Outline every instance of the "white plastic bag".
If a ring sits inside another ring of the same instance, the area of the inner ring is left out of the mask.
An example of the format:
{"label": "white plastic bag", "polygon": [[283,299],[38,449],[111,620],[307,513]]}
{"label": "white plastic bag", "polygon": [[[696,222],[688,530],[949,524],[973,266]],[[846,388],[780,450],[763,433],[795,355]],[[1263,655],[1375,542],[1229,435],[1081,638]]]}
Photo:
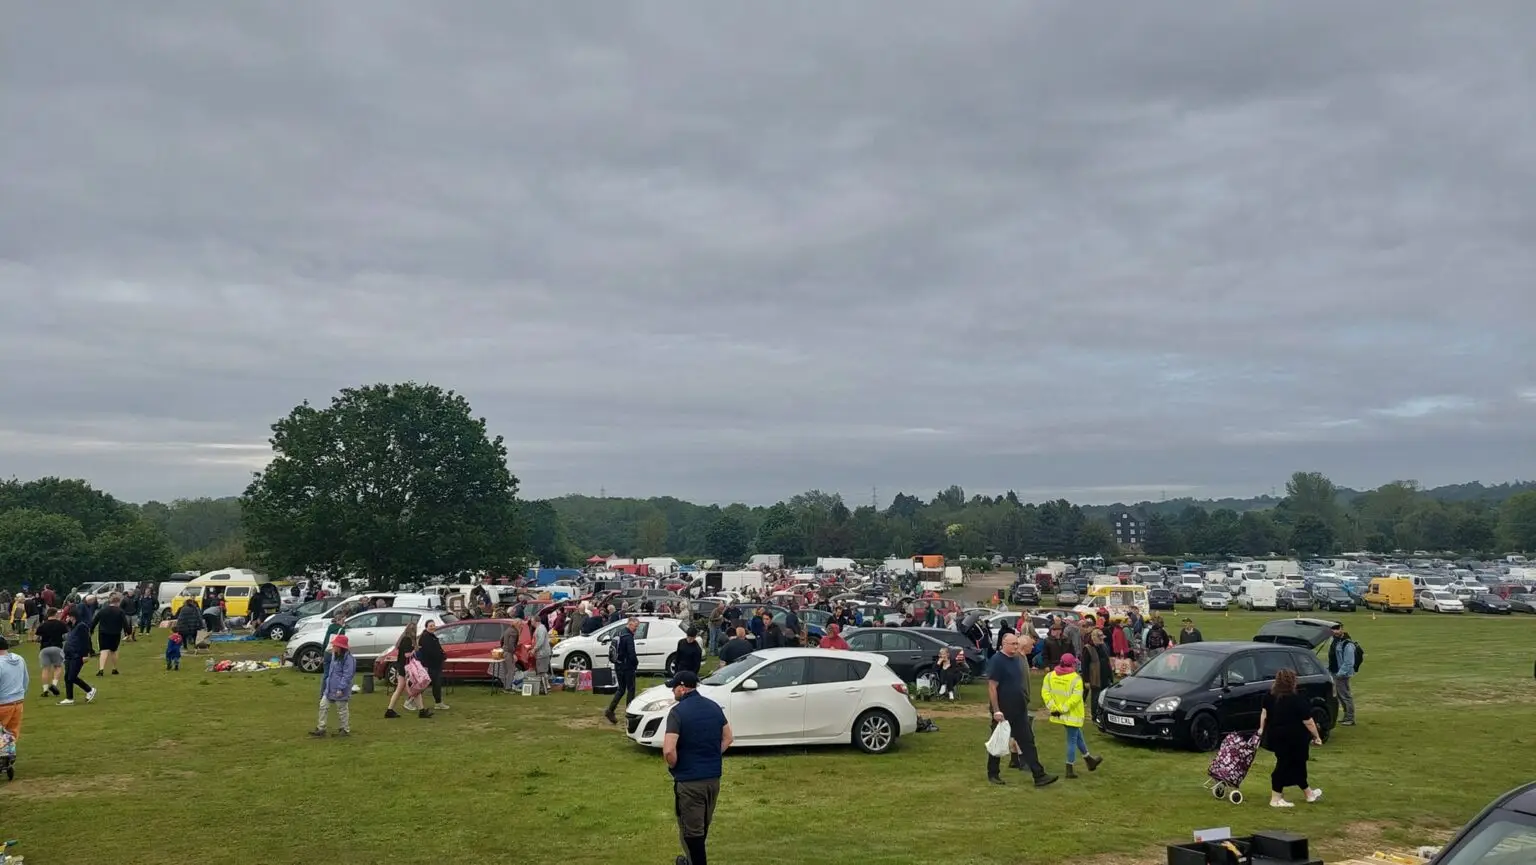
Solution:
{"label": "white plastic bag", "polygon": [[996,725],[986,743],[986,750],[990,756],[1000,758],[1006,756],[1010,752],[1011,726],[1009,722],[1005,720]]}

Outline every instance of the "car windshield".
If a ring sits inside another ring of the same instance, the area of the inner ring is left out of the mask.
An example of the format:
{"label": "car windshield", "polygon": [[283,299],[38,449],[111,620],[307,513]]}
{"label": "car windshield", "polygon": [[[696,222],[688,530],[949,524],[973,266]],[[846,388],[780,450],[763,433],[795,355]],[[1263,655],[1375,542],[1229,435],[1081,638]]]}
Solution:
{"label": "car windshield", "polygon": [[1440,861],[1442,865],[1527,865],[1531,860],[1531,849],[1536,843],[1536,820],[1502,810],[1490,816],[1465,839],[1451,856]]}
{"label": "car windshield", "polygon": [[1438,600],[1454,600],[1454,595],[1448,592],[1440,591],[1432,592],[1433,597]]}
{"label": "car windshield", "polygon": [[750,654],[734,662],[720,668],[707,678],[701,680],[700,684],[706,686],[728,686],[744,676],[748,672],[762,662],[763,658],[755,654]]}
{"label": "car windshield", "polygon": [[1219,656],[1203,652],[1186,652],[1175,649],[1164,652],[1146,664],[1134,677],[1196,684],[1206,681],[1220,660]]}

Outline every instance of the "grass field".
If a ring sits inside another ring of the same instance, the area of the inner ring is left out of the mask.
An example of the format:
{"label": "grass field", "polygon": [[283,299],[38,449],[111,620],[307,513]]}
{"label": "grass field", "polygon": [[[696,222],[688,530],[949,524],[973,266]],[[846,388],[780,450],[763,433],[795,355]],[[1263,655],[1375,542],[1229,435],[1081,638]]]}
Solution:
{"label": "grass field", "polygon": [[[105,678],[99,700],[67,708],[29,694],[17,779],[0,787],[0,836],[18,839],[29,863],[317,863],[343,861],[391,863],[671,862],[677,845],[666,772],[657,754],[639,749],[599,718],[603,698],[569,693],[533,698],[502,696],[480,686],[459,686],[436,718],[383,720],[384,694],[355,696],[352,739],[310,740],[319,680],[290,670],[248,674],[205,674],[202,657],[186,659],[179,674],[162,671],[163,632],[148,642],[125,644],[123,676]],[[1341,729],[1313,758],[1314,781],[1326,790],[1325,802],[1278,813],[1264,803],[1271,758],[1262,752],[1241,807],[1214,800],[1201,788],[1206,756],[1109,742],[1090,729],[1089,743],[1109,759],[1098,773],[1038,791],[1018,782],[1001,789],[984,784],[982,743],[987,731],[979,686],[960,707],[933,710],[941,731],[908,737],[889,756],[867,757],[848,748],[737,753],[729,757],[711,845],[716,861],[739,863],[1056,863],[1161,861],[1161,847],[1207,825],[1301,830],[1329,859],[1385,846],[1439,842],[1498,793],[1534,777],[1536,617],[1440,617],[1422,614],[1371,620],[1367,613],[1345,617],[1369,656],[1356,688],[1360,725]],[[1208,639],[1245,637],[1270,615],[1196,616]],[[1063,760],[1058,732],[1040,723],[1041,752],[1049,767]],[[219,655],[274,653],[274,644],[236,644]],[[36,675],[36,650],[21,649]]]}

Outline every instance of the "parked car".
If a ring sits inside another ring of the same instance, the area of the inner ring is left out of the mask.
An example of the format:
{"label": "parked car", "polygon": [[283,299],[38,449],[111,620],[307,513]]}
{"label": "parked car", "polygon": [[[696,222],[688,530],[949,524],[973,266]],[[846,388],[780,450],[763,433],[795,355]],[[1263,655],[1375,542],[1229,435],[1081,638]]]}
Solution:
{"label": "parked car", "polygon": [[1464,606],[1468,612],[1491,614],[1509,614],[1513,612],[1510,602],[1490,593],[1486,593],[1469,598],[1464,602]]}
{"label": "parked car", "polygon": [[[917,731],[917,712],[901,679],[887,666],[885,657],[857,652],[808,648],[760,649],[718,670],[700,682],[698,696],[719,703],[735,735],[732,748],[850,744],[867,753],[878,754],[892,750],[900,736]],[[661,748],[665,734],[665,720],[675,702],[671,689],[660,686],[641,692],[626,711],[626,729],[631,740],[651,748]]]}
{"label": "parked car", "polygon": [[1074,606],[1082,602],[1082,593],[1077,590],[1074,584],[1067,583],[1063,583],[1058,589],[1055,594],[1055,601],[1059,606],[1072,605]]}
{"label": "parked car", "polygon": [[[675,618],[645,615],[639,617],[639,624],[634,636],[636,651],[639,658],[639,673],[672,673],[677,643],[684,638],[682,626]],[[552,649],[551,668],[557,671],[576,671],[608,668],[609,644],[627,624],[627,619],[621,619],[584,636],[576,636],[563,640]]]}
{"label": "parked car", "polygon": [[1333,681],[1315,652],[1331,638],[1332,622],[1315,619],[1280,619],[1264,624],[1251,642],[1203,642],[1174,647],[1155,657],[1134,675],[1101,692],[1098,700],[1103,712],[1097,726],[1101,731],[1122,738],[1172,743],[1204,751],[1215,750],[1225,733],[1249,733],[1257,729],[1263,696],[1270,690],[1276,672],[1287,667],[1298,672],[1298,688],[1310,704],[1313,718],[1326,738],[1338,714]]}
{"label": "parked car", "polygon": [[[455,615],[439,610],[388,608],[369,610],[356,614],[344,622],[352,653],[361,662],[371,662],[396,644],[407,626],[414,623],[419,630],[426,621],[436,621],[440,626],[457,622]],[[289,661],[298,669],[307,673],[320,673],[324,663],[322,643],[328,623],[321,621],[302,628],[291,637],[284,651],[284,660]]]}
{"label": "parked car", "polygon": [[969,682],[972,678],[983,675],[986,657],[983,653],[969,637],[953,629],[936,627],[913,627],[908,630],[931,637],[947,645],[952,658],[964,659],[965,663],[961,666],[962,682]]}
{"label": "parked car", "polygon": [[[493,659],[490,653],[501,645],[503,638],[512,625],[512,621],[507,619],[488,619],[484,620],[465,620],[439,627],[435,633],[446,655],[442,674],[445,681],[473,681],[490,679],[489,669]],[[373,668],[376,679],[387,682],[392,686],[396,683],[398,673],[392,666],[397,656],[396,649],[392,646],[375,660]]]}
{"label": "parked car", "polygon": [[1536,614],[1536,594],[1526,593],[1520,594],[1512,594],[1506,599],[1512,612],[1532,614]]}
{"label": "parked car", "polygon": [[1225,592],[1217,590],[1207,590],[1201,592],[1198,599],[1199,607],[1203,610],[1228,610],[1228,596]]}
{"label": "parked car", "polygon": [[1432,861],[1433,865],[1512,865],[1529,861],[1529,852],[1536,841],[1536,781],[1510,791],[1498,797],[1461,829],[1440,851]]}
{"label": "parked car", "polygon": [[1465,609],[1464,604],[1451,591],[1441,590],[1425,590],[1418,595],[1418,605],[1423,609],[1439,613],[1463,613]]}
{"label": "parked car", "polygon": [[1165,588],[1153,588],[1148,591],[1148,601],[1151,610],[1175,610],[1176,597],[1173,591]]}
{"label": "parked car", "polygon": [[1299,589],[1285,588],[1277,591],[1277,610],[1300,611],[1311,611],[1315,609],[1316,605],[1313,599],[1305,590]]}
{"label": "parked car", "polygon": [[320,599],[302,603],[290,609],[275,613],[267,617],[255,632],[257,638],[284,642],[296,632],[300,621],[314,616],[319,616],[335,604],[331,599]]}
{"label": "parked car", "polygon": [[1010,592],[1010,603],[1026,606],[1034,606],[1041,603],[1041,595],[1038,586],[1031,581],[1020,581],[1013,585]]}
{"label": "parked car", "polygon": [[1179,584],[1173,587],[1173,591],[1176,603],[1185,604],[1193,604],[1198,602],[1203,590],[1203,587],[1190,584]]}
{"label": "parked car", "polygon": [[1322,592],[1313,595],[1318,609],[1324,611],[1343,612],[1354,612],[1357,608],[1357,601],[1341,587],[1325,588]]}
{"label": "parked car", "polygon": [[886,658],[890,670],[904,681],[911,682],[923,675],[932,671],[940,649],[948,645],[944,641],[912,628],[889,627],[851,629],[843,634],[851,650],[881,655]]}

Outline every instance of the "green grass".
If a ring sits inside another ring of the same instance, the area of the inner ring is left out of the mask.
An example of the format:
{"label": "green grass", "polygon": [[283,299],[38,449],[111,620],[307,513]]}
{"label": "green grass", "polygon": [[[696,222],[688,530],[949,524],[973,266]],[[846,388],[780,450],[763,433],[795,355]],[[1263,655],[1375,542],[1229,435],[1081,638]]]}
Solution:
{"label": "green grass", "polygon": [[[317,863],[670,862],[677,851],[668,780],[658,754],[639,749],[599,718],[604,698],[567,693],[541,698],[506,697],[481,686],[459,686],[437,718],[383,720],[384,694],[355,696],[352,739],[310,740],[319,680],[290,670],[248,674],[205,674],[202,657],[187,658],[178,674],[161,670],[162,635],[125,647],[122,676],[106,678],[96,704],[65,707],[29,694],[17,781],[0,785],[0,836],[18,839],[30,863]],[[1109,759],[1099,773],[1039,791],[1019,783],[997,789],[984,784],[982,743],[988,731],[977,686],[960,708],[935,710],[941,732],[908,737],[891,755],[870,758],[847,748],[740,752],[729,758],[710,846],[721,862],[1022,863],[1159,861],[1161,847],[1203,826],[1304,831],[1327,857],[1442,839],[1497,794],[1532,778],[1535,618],[1434,617],[1423,613],[1372,621],[1367,613],[1346,618],[1369,652],[1357,686],[1360,726],[1342,729],[1313,757],[1313,777],[1327,791],[1324,803],[1276,813],[1264,805],[1270,756],[1262,752],[1241,807],[1218,802],[1201,788],[1207,756],[1111,742],[1090,729],[1089,743]],[[1196,616],[1209,639],[1249,636],[1267,615]],[[1040,722],[1041,753],[1049,766],[1063,759],[1059,732]],[[221,655],[276,650],[268,644],[227,644]],[[22,648],[36,674],[36,650]]]}

